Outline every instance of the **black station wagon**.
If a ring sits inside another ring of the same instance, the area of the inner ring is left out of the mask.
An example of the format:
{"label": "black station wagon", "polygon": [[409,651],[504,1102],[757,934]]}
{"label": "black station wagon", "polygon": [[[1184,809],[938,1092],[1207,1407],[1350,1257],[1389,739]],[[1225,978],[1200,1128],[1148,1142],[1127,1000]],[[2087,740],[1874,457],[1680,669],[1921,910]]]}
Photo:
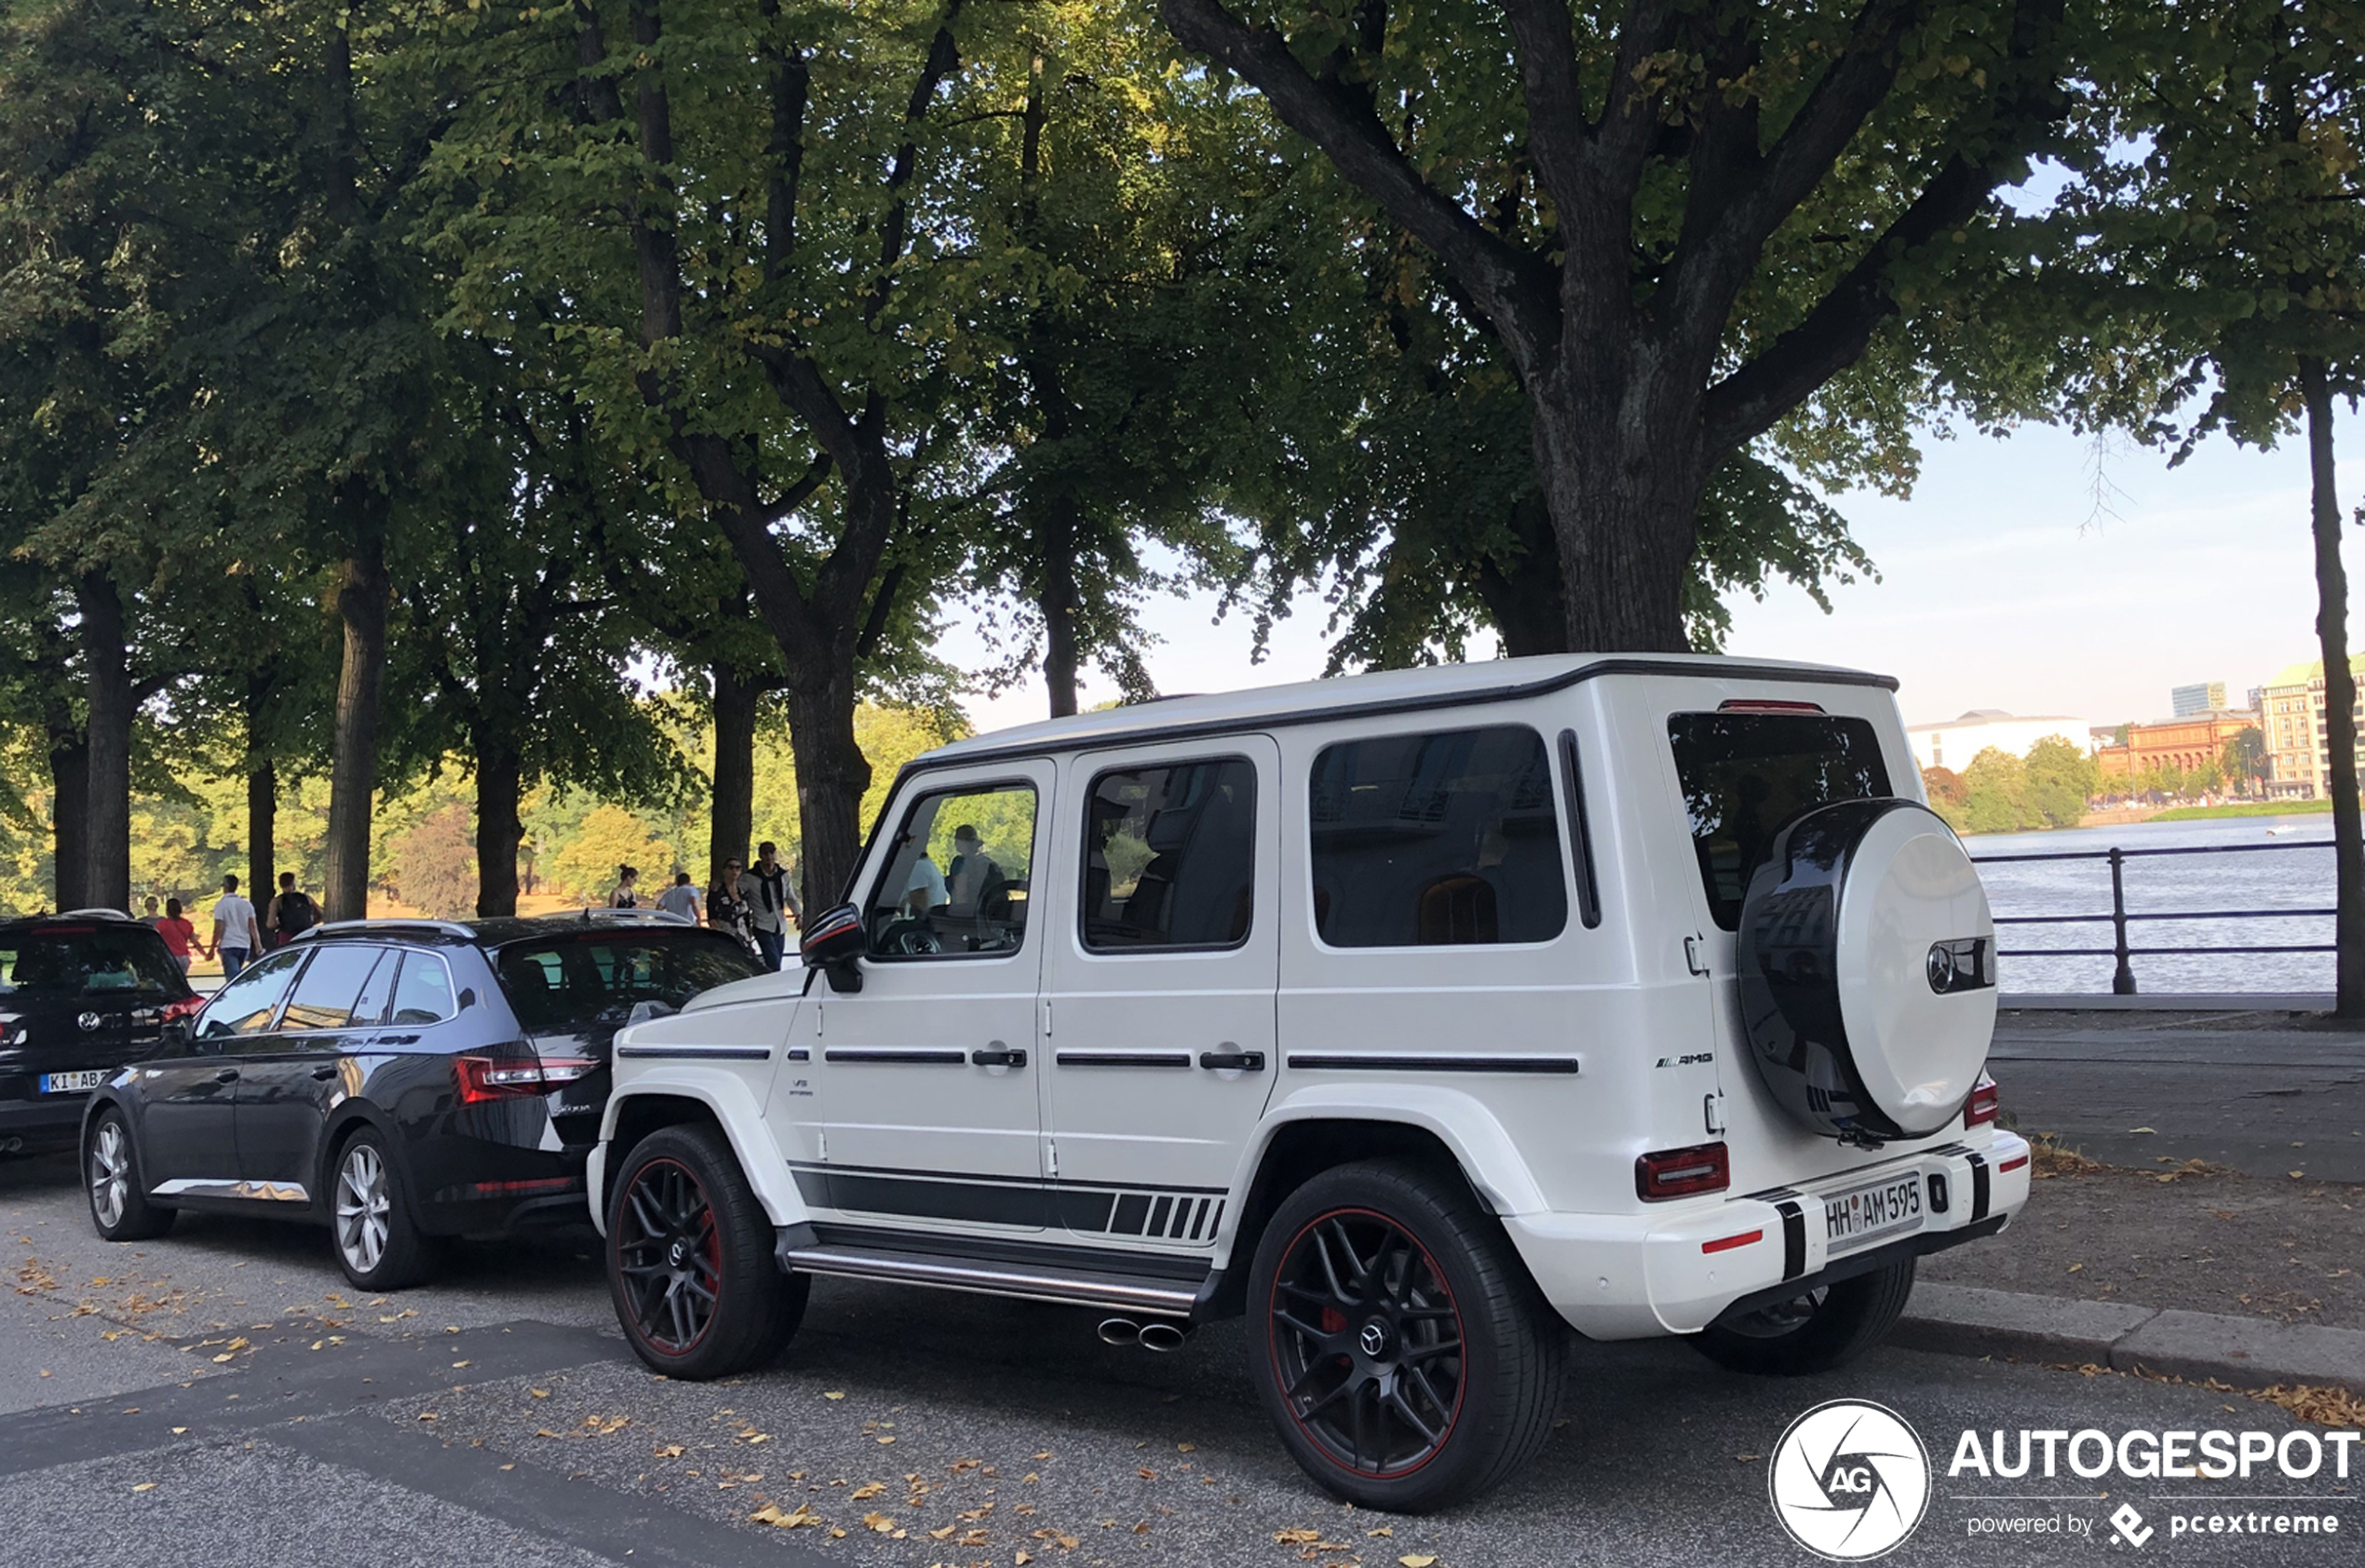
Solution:
{"label": "black station wagon", "polygon": [[674,1009],[700,991],[758,972],[754,959],[732,939],[669,915],[586,914],[457,922],[377,920],[319,926],[245,969],[187,1022],[175,1021],[156,1055],[113,1074],[93,1090],[83,1124],[82,1162],[93,1221],[101,1237],[122,1241],[162,1235],[182,1208],[328,1223],[344,1272],[360,1289],[391,1290],[426,1277],[443,1240],[587,1218],[583,1171],[608,1097],[610,1038],[632,1016]]}

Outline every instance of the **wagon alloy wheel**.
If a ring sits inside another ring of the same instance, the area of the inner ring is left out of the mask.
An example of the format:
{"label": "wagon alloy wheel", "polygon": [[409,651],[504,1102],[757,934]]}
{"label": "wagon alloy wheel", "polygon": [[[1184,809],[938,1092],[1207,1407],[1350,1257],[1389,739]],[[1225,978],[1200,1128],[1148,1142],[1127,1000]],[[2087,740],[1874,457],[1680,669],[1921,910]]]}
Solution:
{"label": "wagon alloy wheel", "polygon": [[129,1194],[130,1169],[127,1141],[120,1122],[111,1118],[101,1124],[93,1140],[88,1163],[88,1176],[92,1210],[101,1229],[112,1230],[122,1223]]}
{"label": "wagon alloy wheel", "polygon": [[721,1252],[714,1211],[703,1186],[687,1167],[668,1158],[649,1162],[634,1174],[618,1210],[624,1225],[617,1238],[617,1266],[628,1304],[642,1335],[655,1349],[673,1356],[687,1353],[706,1336],[720,1302],[723,1282]]}
{"label": "wagon alloy wheel", "polygon": [[367,1275],[377,1269],[385,1253],[390,1229],[392,1202],[385,1160],[375,1144],[358,1141],[349,1147],[340,1165],[335,1196],[336,1240],[343,1259],[350,1271]]}
{"label": "wagon alloy wheel", "polygon": [[1281,1261],[1271,1299],[1271,1343],[1286,1402],[1299,1424],[1334,1461],[1359,1474],[1381,1479],[1406,1474],[1426,1463],[1445,1443],[1459,1414],[1464,1373],[1463,1321],[1441,1271],[1419,1242],[1396,1223],[1373,1211],[1343,1210],[1325,1214],[1300,1231]]}

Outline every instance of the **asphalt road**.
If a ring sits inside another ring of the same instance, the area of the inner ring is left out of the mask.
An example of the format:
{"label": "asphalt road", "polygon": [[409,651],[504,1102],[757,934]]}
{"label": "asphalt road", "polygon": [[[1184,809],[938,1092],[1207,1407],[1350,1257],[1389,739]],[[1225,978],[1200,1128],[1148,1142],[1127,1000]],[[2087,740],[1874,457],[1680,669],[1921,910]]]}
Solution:
{"label": "asphalt road", "polygon": [[[0,1164],[0,1562],[217,1568],[432,1563],[779,1565],[1086,1564],[1794,1564],[1813,1561],[1778,1529],[1766,1498],[1766,1457],[1791,1419],[1829,1398],[1875,1399],[1913,1424],[1939,1468],[1924,1522],[1887,1562],[2053,1561],[2112,1549],[2107,1514],[2132,1500],[2158,1531],[2142,1555],[2255,1564],[2355,1563],[2365,1534],[2365,1462],[2348,1482],[1984,1481],[1943,1473],[1964,1429],[2294,1427],[2277,1407],[2188,1386],[1885,1350],[1841,1374],[1793,1383],[1725,1374],[1678,1343],[1584,1346],[1561,1427],[1532,1468],[1492,1496],[1443,1517],[1388,1520],[1330,1501],[1286,1458],[1253,1402],[1238,1324],[1216,1325],[1169,1357],[1101,1346],[1085,1312],[951,1294],[820,1281],[805,1328],[777,1369],[704,1386],[654,1378],[622,1349],[588,1243],[468,1249],[446,1283],[380,1299],[350,1292],[315,1230],[198,1218],[161,1241],[115,1248],[92,1236],[65,1161]],[[2298,1508],[2340,1519],[2338,1537],[2169,1538],[2169,1511]],[[2083,1522],[2097,1534],[1969,1539],[1971,1520],[2021,1518]],[[826,1522],[791,1529],[749,1521],[766,1507],[791,1518],[802,1506]],[[2265,1493],[2309,1500],[2243,1505]]]}
{"label": "asphalt road", "polygon": [[2282,1177],[2295,1170],[2316,1182],[2365,1183],[2365,1034],[2277,1013],[2205,1015],[2023,1011],[2003,1015],[1989,1060],[2014,1120],[2022,1130],[2058,1132],[2065,1143],[2104,1163],[2140,1167],[2198,1158],[2259,1176]]}

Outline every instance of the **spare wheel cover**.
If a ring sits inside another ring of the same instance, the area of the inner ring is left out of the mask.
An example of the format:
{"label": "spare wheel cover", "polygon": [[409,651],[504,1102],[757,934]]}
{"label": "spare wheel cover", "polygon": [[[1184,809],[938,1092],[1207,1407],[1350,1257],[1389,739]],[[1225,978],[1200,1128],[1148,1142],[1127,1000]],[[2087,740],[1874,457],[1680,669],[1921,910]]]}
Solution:
{"label": "spare wheel cover", "polygon": [[[1741,921],[1745,1008],[1760,1063],[1777,1095],[1818,1131],[1840,1136],[1921,1138],[1939,1131],[1958,1114],[1985,1063],[1996,1018],[1993,924],[1976,869],[1944,820],[1914,802],[1885,800],[1834,803],[1804,814],[1781,831],[1750,885]],[[1803,1093],[1798,1071],[1825,1051],[1847,1092]],[[1800,895],[1818,893],[1824,917],[1801,925],[1782,912],[1798,911]]]}

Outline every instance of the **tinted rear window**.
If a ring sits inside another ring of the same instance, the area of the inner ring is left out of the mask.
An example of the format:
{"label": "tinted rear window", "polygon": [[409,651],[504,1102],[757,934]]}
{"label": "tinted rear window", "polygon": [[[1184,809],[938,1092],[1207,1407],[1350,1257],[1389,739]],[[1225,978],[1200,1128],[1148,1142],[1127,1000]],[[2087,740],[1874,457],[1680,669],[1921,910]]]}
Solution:
{"label": "tinted rear window", "polygon": [[658,1001],[677,1008],[699,992],[762,972],[753,958],[731,939],[717,934],[684,931],[677,933],[619,932],[521,942],[499,949],[495,963],[505,992],[529,1033],[556,1033],[602,1021],[616,1021],[639,1001]]}
{"label": "tinted rear window", "polygon": [[181,994],[184,987],[178,967],[158,937],[150,929],[97,927],[51,932],[34,931],[0,939],[0,994],[27,997],[75,997],[120,994]]}
{"label": "tinted rear window", "polygon": [[1820,714],[1675,713],[1668,724],[1702,879],[1715,920],[1723,929],[1737,929],[1747,882],[1779,828],[1806,808],[1839,800],[1886,797],[1893,793],[1873,727],[1866,721]]}

